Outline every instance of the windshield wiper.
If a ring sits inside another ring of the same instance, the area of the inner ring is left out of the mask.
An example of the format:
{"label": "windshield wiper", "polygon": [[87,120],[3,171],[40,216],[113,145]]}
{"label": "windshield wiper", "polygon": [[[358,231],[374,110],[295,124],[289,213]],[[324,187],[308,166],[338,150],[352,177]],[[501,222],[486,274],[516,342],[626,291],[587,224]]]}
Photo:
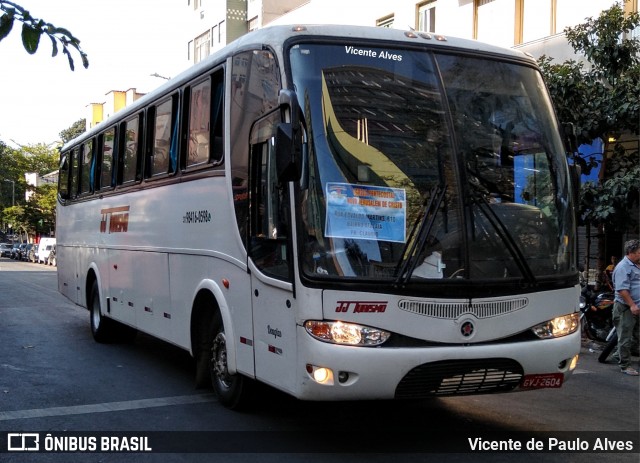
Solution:
{"label": "windshield wiper", "polygon": [[488,220],[507,248],[526,281],[530,283],[532,286],[536,286],[536,278],[531,269],[526,258],[518,245],[505,225],[495,212],[489,205],[483,195],[472,186],[468,189],[472,192],[471,196],[473,203],[478,205],[478,208],[481,212]]}
{"label": "windshield wiper", "polygon": [[426,198],[424,207],[421,214],[417,219],[413,226],[401,255],[400,260],[394,272],[396,277],[394,285],[399,286],[407,283],[419,262],[419,257],[426,242],[429,236],[446,191],[445,185],[437,185],[432,188],[429,195],[428,204]]}

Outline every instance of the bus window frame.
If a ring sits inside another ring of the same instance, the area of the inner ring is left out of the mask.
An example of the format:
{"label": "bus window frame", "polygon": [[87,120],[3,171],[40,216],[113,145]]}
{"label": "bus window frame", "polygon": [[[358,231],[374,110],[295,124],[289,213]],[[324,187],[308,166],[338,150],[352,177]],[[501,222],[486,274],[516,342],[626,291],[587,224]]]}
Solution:
{"label": "bus window frame", "polygon": [[[92,195],[95,190],[95,176],[96,172],[95,165],[96,161],[95,156],[96,137],[91,137],[82,142],[79,146],[79,152],[78,193],[78,197],[86,197]],[[90,150],[88,151],[89,157],[88,162],[85,164],[86,147],[90,144]],[[86,180],[85,178],[85,169],[88,169]],[[94,168],[93,177],[92,176],[92,164]],[[85,185],[85,179],[89,184]]]}
{"label": "bus window frame", "polygon": [[70,151],[69,182],[69,199],[72,200],[76,199],[78,197],[79,185],[79,174],[80,170],[79,153],[81,145],[77,145]]}
{"label": "bus window frame", "polygon": [[[144,136],[144,112],[141,111],[122,121],[118,124],[120,136],[118,138],[118,153],[121,153],[117,160],[116,187],[122,188],[137,184],[142,180],[142,159]],[[137,136],[135,152],[135,171],[134,178],[130,180],[125,180],[124,175],[124,171],[127,148],[127,125],[137,119]]]}
{"label": "bus window frame", "polygon": [[[181,152],[180,168],[184,174],[208,169],[223,169],[225,157],[224,141],[225,137],[225,112],[226,71],[225,66],[219,66],[200,78],[193,79],[184,89],[182,96],[182,114],[183,118],[181,140],[183,144]],[[188,165],[191,122],[192,89],[207,81],[210,85],[209,113],[209,147],[207,159],[208,160]],[[222,93],[218,115],[214,114],[214,95],[219,85]],[[216,126],[221,123],[220,135],[216,137]],[[215,140],[219,138],[219,143]]]}
{"label": "bus window frame", "polygon": [[[72,150],[68,150],[60,153],[59,171],[58,182],[58,195],[60,199],[64,202],[70,200],[70,154]],[[65,184],[63,190],[63,180]]]}
{"label": "bus window frame", "polygon": [[[117,124],[109,127],[101,132],[98,137],[98,153],[99,177],[100,181],[99,188],[96,188],[96,191],[104,192],[113,190],[115,188],[118,168],[118,157],[119,148],[118,144],[119,136],[119,127]],[[108,185],[103,185],[104,161],[105,135],[112,130],[113,130],[113,139],[111,157],[110,181]]]}
{"label": "bus window frame", "polygon": [[[181,127],[178,127],[178,132],[175,134],[176,124],[180,125],[178,114],[180,106],[180,97],[182,91],[178,90],[166,95],[164,95],[148,105],[146,109],[147,123],[145,134],[145,143],[143,168],[145,181],[147,181],[175,176],[179,170],[181,149],[180,137]],[[168,102],[171,102],[171,117],[169,139],[167,154],[167,168],[166,172],[153,172],[156,138],[156,125],[158,108]],[[176,165],[172,170],[171,153],[172,145],[176,136],[178,138],[177,142]]]}

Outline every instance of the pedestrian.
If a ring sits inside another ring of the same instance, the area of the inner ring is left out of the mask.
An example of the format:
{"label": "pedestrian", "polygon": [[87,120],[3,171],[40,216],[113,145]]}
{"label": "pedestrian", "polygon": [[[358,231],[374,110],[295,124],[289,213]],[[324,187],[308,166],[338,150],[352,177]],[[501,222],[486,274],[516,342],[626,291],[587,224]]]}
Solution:
{"label": "pedestrian", "polygon": [[640,299],[640,240],[634,239],[626,242],[624,246],[625,256],[616,266],[613,272],[613,279],[615,290],[615,301],[613,311],[613,319],[618,337],[618,349],[619,363],[622,373],[633,376],[639,376],[638,371],[630,366],[631,349],[635,334],[636,338],[639,329]]}

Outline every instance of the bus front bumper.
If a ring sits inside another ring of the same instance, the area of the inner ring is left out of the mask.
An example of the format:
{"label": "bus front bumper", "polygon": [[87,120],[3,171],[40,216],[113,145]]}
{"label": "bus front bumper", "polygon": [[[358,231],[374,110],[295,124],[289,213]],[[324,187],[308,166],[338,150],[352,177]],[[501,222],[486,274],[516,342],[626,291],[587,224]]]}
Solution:
{"label": "bus front bumper", "polygon": [[523,390],[560,387],[571,375],[576,365],[580,346],[580,331],[559,338],[521,342],[410,348],[358,347],[331,344],[312,339],[302,327],[298,327],[299,353],[296,376],[298,380],[294,394],[298,399],[309,400],[413,399],[432,397],[509,392]]}

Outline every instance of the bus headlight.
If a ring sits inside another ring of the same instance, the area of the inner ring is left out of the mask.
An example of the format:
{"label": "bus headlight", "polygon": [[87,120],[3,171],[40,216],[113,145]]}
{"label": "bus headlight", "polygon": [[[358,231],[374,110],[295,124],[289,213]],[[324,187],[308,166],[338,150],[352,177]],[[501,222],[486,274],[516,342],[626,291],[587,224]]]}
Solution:
{"label": "bus headlight", "polygon": [[325,342],[357,346],[373,346],[380,345],[387,341],[390,336],[389,332],[366,326],[338,321],[306,321],[304,325],[306,330],[312,337]]}
{"label": "bus headlight", "polygon": [[544,339],[555,338],[565,336],[573,333],[580,327],[580,316],[578,312],[558,317],[541,324],[534,326],[532,330],[539,338]]}

